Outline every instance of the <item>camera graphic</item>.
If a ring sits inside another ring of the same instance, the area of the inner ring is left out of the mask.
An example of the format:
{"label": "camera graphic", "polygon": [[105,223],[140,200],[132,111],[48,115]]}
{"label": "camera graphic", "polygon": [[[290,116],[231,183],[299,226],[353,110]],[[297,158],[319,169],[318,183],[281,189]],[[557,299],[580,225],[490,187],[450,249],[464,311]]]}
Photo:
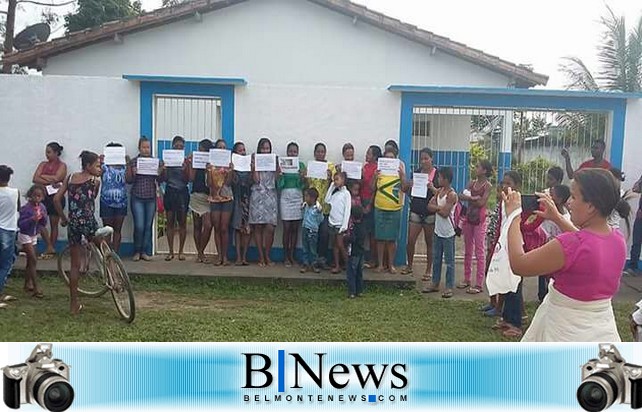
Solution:
{"label": "camera graphic", "polygon": [[587,411],[592,412],[603,411],[615,403],[630,404],[632,409],[642,408],[642,366],[626,363],[615,346],[610,344],[599,344],[599,358],[590,360],[582,366],[582,381],[577,391],[577,398],[581,407]]}
{"label": "camera graphic", "polygon": [[19,409],[21,404],[37,403],[44,409],[54,412],[62,412],[70,407],[74,399],[74,391],[69,382],[69,366],[60,360],[52,358],[52,344],[39,344],[34,349],[25,363],[3,367],[3,373],[4,401],[7,407],[14,409]]}

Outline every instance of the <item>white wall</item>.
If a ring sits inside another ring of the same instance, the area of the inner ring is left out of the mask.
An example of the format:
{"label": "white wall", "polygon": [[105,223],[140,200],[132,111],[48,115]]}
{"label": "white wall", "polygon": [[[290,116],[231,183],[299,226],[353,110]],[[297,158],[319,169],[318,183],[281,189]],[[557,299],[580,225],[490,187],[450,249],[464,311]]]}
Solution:
{"label": "white wall", "polygon": [[313,146],[318,142],[325,142],[328,149],[328,160],[338,162],[342,160],[341,151],[343,143],[350,142],[355,146],[355,160],[363,161],[368,145],[375,144],[382,146],[388,138],[398,140],[400,117],[400,94],[378,89],[338,87],[248,85],[236,89],[236,139],[245,142],[248,151],[254,152],[259,138],[264,135],[271,139],[275,153],[285,154],[287,142],[295,141],[299,144],[301,158],[305,161],[313,159]]}
{"label": "white wall", "polygon": [[50,58],[44,74],[90,75],[95,76],[119,76],[126,74],[198,75],[203,76],[243,77],[251,84],[289,84],[369,86],[384,88],[391,84],[493,86],[504,87],[508,82],[508,77],[455,58],[439,51],[432,57],[427,47],[360,22],[354,25],[351,18],[304,0],[254,0],[203,15],[202,23],[191,19],[124,36],[124,43],[105,42]]}
{"label": "white wall", "polygon": [[[15,169],[11,185],[19,188],[24,195],[31,185],[33,174],[40,161],[44,161],[45,144],[57,140],[64,148],[62,159],[67,163],[69,171],[80,170],[79,154],[83,150],[91,150],[101,154],[104,145],[110,141],[117,141],[126,145],[129,154],[135,153],[137,140],[139,136],[139,96],[138,85],[127,82],[121,79],[103,78],[20,76],[0,75],[0,141],[2,145],[0,152],[0,164],[6,164]],[[125,242],[131,239],[131,226],[128,218],[124,232]],[[61,237],[66,236],[66,230],[61,230]]]}

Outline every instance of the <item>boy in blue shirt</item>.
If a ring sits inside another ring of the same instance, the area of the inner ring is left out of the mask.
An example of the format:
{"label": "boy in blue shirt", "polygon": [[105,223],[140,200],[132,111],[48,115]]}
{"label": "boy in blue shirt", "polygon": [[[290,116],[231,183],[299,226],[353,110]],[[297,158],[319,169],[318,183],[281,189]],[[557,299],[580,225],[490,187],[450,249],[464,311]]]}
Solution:
{"label": "boy in blue shirt", "polygon": [[303,263],[300,272],[304,273],[311,269],[316,273],[321,272],[317,266],[317,248],[319,236],[319,227],[324,218],[322,207],[318,200],[319,193],[316,188],[310,188],[305,191],[305,201],[303,205],[302,243],[303,249]]}

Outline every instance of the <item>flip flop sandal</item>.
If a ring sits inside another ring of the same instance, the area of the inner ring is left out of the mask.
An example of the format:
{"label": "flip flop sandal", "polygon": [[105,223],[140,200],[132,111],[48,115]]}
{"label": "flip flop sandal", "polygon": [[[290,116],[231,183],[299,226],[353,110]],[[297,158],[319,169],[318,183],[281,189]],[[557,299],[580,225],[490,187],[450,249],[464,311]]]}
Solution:
{"label": "flip flop sandal", "polygon": [[464,283],[466,282],[462,283],[461,283],[458,285],[457,286],[458,289],[466,289],[471,287],[472,286],[468,283]]}
{"label": "flip flop sandal", "polygon": [[438,287],[431,286],[433,287],[424,288],[426,289],[421,290],[421,293],[435,293],[440,291]]}
{"label": "flip flop sandal", "polygon": [[502,320],[498,320],[491,328],[491,329],[496,330],[506,330],[511,327],[508,323]]}
{"label": "flip flop sandal", "polygon": [[467,292],[465,293],[472,294],[477,294],[482,293],[482,292],[481,288],[477,287],[471,287],[465,291]]}
{"label": "flip flop sandal", "polygon": [[174,256],[172,255],[168,255],[165,257],[165,261],[169,262],[170,261],[174,259]]}
{"label": "flip flop sandal", "polygon": [[407,266],[403,268],[400,273],[404,275],[411,274],[413,273],[413,271],[412,267]]}
{"label": "flip flop sandal", "polygon": [[180,254],[179,255],[178,260],[181,261],[185,261],[186,259],[186,257],[184,255]]}
{"label": "flip flop sandal", "polygon": [[4,295],[0,297],[0,302],[4,303],[14,301],[18,300],[17,299],[17,298],[11,295]]}
{"label": "flip flop sandal", "polygon": [[504,330],[502,334],[504,337],[511,338],[521,338],[523,333],[521,330],[511,326],[508,329]]}
{"label": "flip flop sandal", "polygon": [[39,299],[43,299],[44,297],[44,296],[43,292],[39,291],[38,292],[34,292],[32,295],[32,297]]}
{"label": "flip flop sandal", "polygon": [[453,292],[451,291],[447,291],[442,294],[442,298],[449,299],[447,298],[452,298],[453,296]]}
{"label": "flip flop sandal", "polygon": [[428,282],[432,280],[432,276],[428,275],[425,275],[420,279],[424,282]]}

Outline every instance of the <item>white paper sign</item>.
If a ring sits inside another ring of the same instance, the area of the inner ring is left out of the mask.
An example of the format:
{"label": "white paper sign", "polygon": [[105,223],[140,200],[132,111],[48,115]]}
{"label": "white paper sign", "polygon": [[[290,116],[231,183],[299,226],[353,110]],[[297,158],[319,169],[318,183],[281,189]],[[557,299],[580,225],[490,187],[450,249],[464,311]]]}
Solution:
{"label": "white paper sign", "polygon": [[388,158],[380,157],[378,160],[378,169],[381,173],[381,175],[392,176],[397,176],[399,173],[400,163],[399,159],[392,158]]}
{"label": "white paper sign", "polygon": [[361,162],[353,161],[343,161],[341,165],[341,170],[346,173],[348,179],[355,179],[360,180],[362,177],[362,169],[363,165]]}
{"label": "white paper sign", "polygon": [[47,185],[46,187],[47,195],[51,196],[56,194],[59,190],[60,189],[56,188],[52,185]]}
{"label": "white paper sign", "polygon": [[103,153],[104,156],[103,161],[105,165],[126,165],[126,147],[105,147]]}
{"label": "white paper sign", "polygon": [[279,161],[280,167],[283,173],[290,174],[297,174],[299,171],[299,157],[279,157]]}
{"label": "white paper sign", "polygon": [[413,176],[413,184],[411,194],[412,197],[423,198],[427,198],[428,188],[429,174],[415,173]]}
{"label": "white paper sign", "polygon": [[163,150],[163,162],[166,167],[182,167],[185,159],[185,154],[184,150]]}
{"label": "white paper sign", "polygon": [[327,180],[328,176],[327,172],[328,170],[328,164],[325,162],[313,161],[309,161],[307,169],[307,178],[320,179]]}
{"label": "white paper sign", "polygon": [[265,172],[276,171],[276,154],[255,154],[255,170],[261,172]]}
{"label": "white paper sign", "polygon": [[228,167],[231,162],[231,151],[226,149],[210,149],[209,154],[209,162],[212,166],[217,167]]}
{"label": "white paper sign", "polygon": [[207,164],[210,162],[210,154],[207,152],[198,152],[198,151],[192,153],[192,167],[195,169],[206,169]]}
{"label": "white paper sign", "polygon": [[251,156],[249,155],[244,156],[233,153],[232,156],[232,162],[234,166],[234,171],[245,172],[251,172]]}
{"label": "white paper sign", "polygon": [[157,176],[159,167],[159,158],[143,157],[137,157],[137,175],[146,175]]}

